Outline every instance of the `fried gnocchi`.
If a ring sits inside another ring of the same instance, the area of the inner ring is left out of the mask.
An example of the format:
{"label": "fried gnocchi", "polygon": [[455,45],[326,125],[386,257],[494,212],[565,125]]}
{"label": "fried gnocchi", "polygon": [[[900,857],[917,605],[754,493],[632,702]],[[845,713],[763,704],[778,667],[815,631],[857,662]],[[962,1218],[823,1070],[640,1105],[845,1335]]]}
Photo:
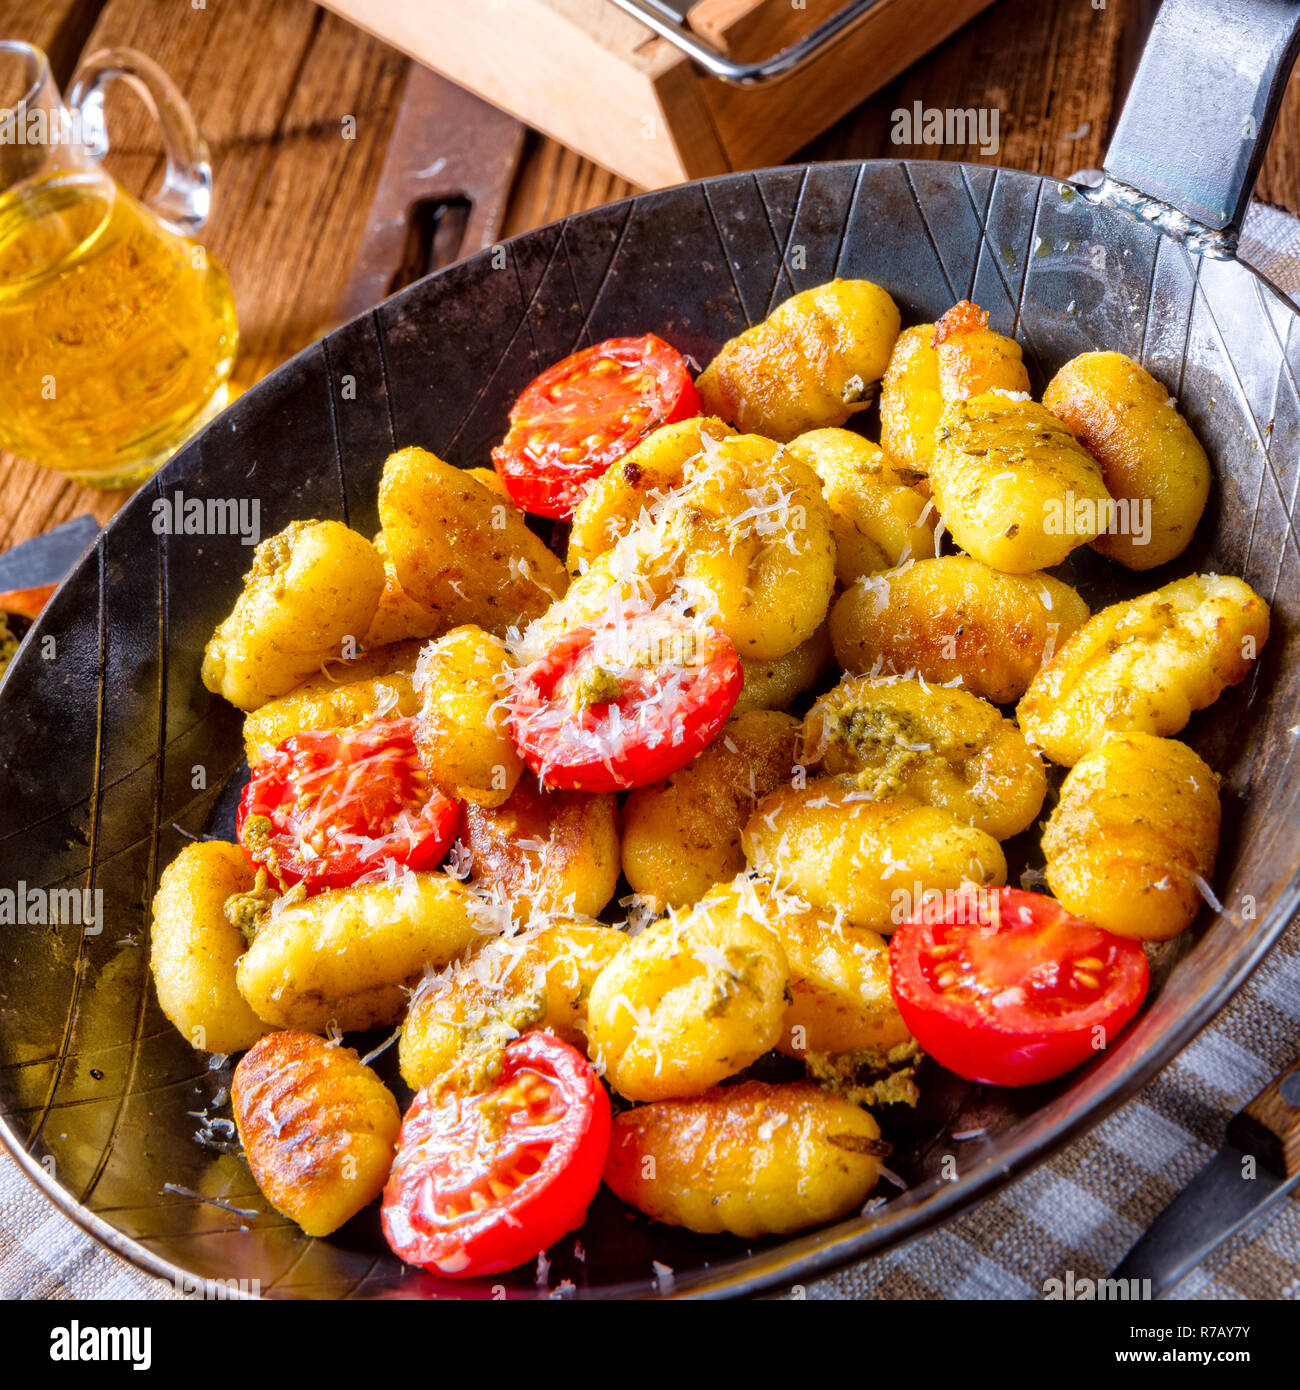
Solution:
{"label": "fried gnocchi", "polygon": [[783,787],[761,801],[741,834],[748,862],[780,888],[856,926],[888,934],[897,923],[900,900],[919,902],[924,892],[954,890],[966,882],[985,887],[1004,884],[1007,864],[997,841],[988,833],[963,823],[950,812],[904,796],[878,802],[847,778],[818,777],[801,787]]}
{"label": "fried gnocchi", "polygon": [[372,1070],[360,1062],[356,1053],[305,1032],[277,1032],[262,1040],[240,1060],[230,1089],[234,1118],[255,1181],[274,1207],[299,1225],[308,1236],[323,1237],[333,1232],[378,1196],[389,1174],[401,1121],[396,1100]]}
{"label": "fried gnocchi", "polygon": [[1115,502],[1106,530],[1091,543],[1100,553],[1132,570],[1142,571],[1163,565],[1181,554],[1191,539],[1208,499],[1211,477],[1209,461],[1204,450],[1167,390],[1140,365],[1118,352],[1090,352],[1071,360],[1051,379],[1042,404],[1065,423],[1099,463],[1106,485]]}
{"label": "fried gnocchi", "polygon": [[514,664],[501,641],[477,626],[465,625],[452,630],[422,651],[414,681],[422,697],[416,740],[425,769],[436,784],[452,790],[459,799],[479,806],[499,806],[511,796],[525,765],[508,732],[508,714],[504,702]]}
{"label": "fried gnocchi", "polygon": [[748,1239],[794,1231],[844,1217],[861,1206],[878,1182],[878,1159],[887,1152],[877,1122],[861,1108],[806,1082],[780,1085],[751,1081],[708,1091],[694,1099],[665,1100],[628,1110],[615,1118],[604,1181],[619,1197],[655,1220],[705,1234],[725,1232]]}
{"label": "fried gnocchi", "polygon": [[857,582],[833,604],[828,622],[836,659],[847,672],[876,674],[915,673],[927,681],[959,685],[996,705],[1018,700],[1045,661],[1088,617],[1087,605],[1073,589],[1048,574],[1007,575],[965,555],[922,560]]}
{"label": "fried gnocchi", "polygon": [[907,559],[933,555],[935,547],[934,533],[938,518],[934,506],[913,487],[901,482],[887,457],[877,445],[846,429],[825,429],[802,434],[786,447],[790,453],[813,469],[821,481],[830,513],[836,549],[836,578],[846,588],[862,575],[893,568]]}
{"label": "fried gnocchi", "polygon": [[329,890],[295,904],[280,903],[267,913],[237,968],[238,990],[257,1014],[278,1027],[322,1033],[332,1026],[345,1032],[398,1023],[405,1009],[408,991],[427,965],[444,965],[465,950],[479,934],[484,905],[465,885],[440,872],[411,873],[396,884],[376,883]]}
{"label": "fried gnocchi", "polygon": [[732,712],[734,717],[752,710],[769,709],[784,710],[799,695],[814,685],[834,659],[828,628],[824,623],[804,642],[784,655],[768,661],[742,660],[743,686]]}
{"label": "fried gnocchi", "polygon": [[617,929],[595,923],[562,920],[518,938],[496,937],[467,959],[425,980],[412,998],[399,1041],[399,1065],[402,1077],[414,1091],[455,1073],[477,1084],[490,1079],[502,1056],[505,1043],[525,1027],[545,1027],[575,1045],[585,1046],[587,1003],[593,983],[607,964],[624,948],[629,938]]}
{"label": "fried gnocchi", "polygon": [[906,795],[953,813],[958,819],[1003,841],[1027,828],[1040,812],[1048,788],[1042,762],[1018,728],[989,703],[964,689],[931,686],[918,679],[847,677],[813,706],[803,723],[800,761],[831,774],[848,774],[877,800]]}
{"label": "fried gnocchi", "polygon": [[496,634],[540,616],[567,588],[568,576],[561,562],[530,529],[513,505],[459,469],[421,448],[406,448],[391,455],[385,463],[379,491],[379,510],[387,551],[401,589],[423,605],[437,612],[447,628],[472,624]]}
{"label": "fried gnocchi", "polygon": [[1070,911],[1116,934],[1154,941],[1169,939],[1190,925],[1208,894],[1207,881],[1214,868],[1220,825],[1218,778],[1187,744],[1141,732],[1108,733],[1069,771],[1043,838],[1048,883],[1054,895]]}
{"label": "fried gnocchi", "polygon": [[687,419],[658,428],[597,479],[574,510],[566,558],[570,572],[576,575],[624,536],[647,510],[671,492],[684,486],[695,473],[691,466],[708,455],[709,446],[737,432],[720,420],[706,416]]}
{"label": "fried gnocchi", "polygon": [[588,1000],[588,1038],[592,1053],[613,1089],[631,1101],[645,1101],[696,1095],[739,1071],[773,1048],[780,1037],[789,981],[784,953],[772,932],[746,912],[740,896],[728,887],[716,890],[686,912],[654,923],[630,941],[596,978]]}
{"label": "fried gnocchi", "polygon": [[1269,605],[1241,580],[1231,576],[1203,575],[1179,579],[1139,598],[1115,604],[1098,612],[1062,645],[1032,683],[1017,709],[1017,719],[1030,741],[1055,762],[1071,767],[1109,731],[1141,732],[1162,736],[1176,734],[1186,725],[1193,712],[1211,705],[1227,687],[1240,683],[1249,674],[1269,634]]}
{"label": "fried gnocchi", "polygon": [[622,868],[633,891],[659,908],[686,906],[699,900],[715,884],[732,880],[746,865],[739,835],[757,801],[791,777],[800,727],[796,719],[779,711],[755,710],[730,720],[715,743],[684,768],[662,782],[632,791],[623,812]]}
{"label": "fried gnocchi", "polygon": [[681,553],[680,581],[700,591],[700,606],[732,640],[743,659],[768,661],[786,654],[810,638],[824,621],[835,583],[835,548],[830,515],[816,473],[788,452],[757,436],[741,436],[720,442],[709,467],[665,513],[663,522],[671,551]]}
{"label": "fried gnocchi", "polygon": [[517,916],[561,913],[597,917],[614,897],[618,880],[620,851],[616,801],[612,795],[543,790],[530,774],[519,781],[508,799],[496,808],[468,803],[462,811],[462,841],[469,852],[471,878],[487,894],[508,904]]}
{"label": "fried gnocchi", "polygon": [[866,280],[836,280],[791,296],[765,320],[727,342],[698,378],[696,385],[705,411],[737,426],[742,432],[759,434],[784,443],[812,429],[839,426],[870,403],[871,388],[883,375],[901,323],[898,308],[885,290]]}
{"label": "fried gnocchi", "polygon": [[678,601],[725,633],[743,659],[762,662],[779,658],[807,641],[823,623],[835,583],[835,548],[830,515],[816,472],[768,439],[745,435],[725,437],[687,468],[684,484],[648,509],[626,533],[575,580],[567,595],[525,633],[527,651],[533,656],[574,626],[605,624],[632,605],[659,602],[675,591]]}
{"label": "fried gnocchi", "polygon": [[777,902],[767,916],[784,949],[791,974],[791,1001],[785,1013],[779,1051],[800,1059],[811,1053],[838,1055],[888,1050],[907,1042],[911,1038],[891,994],[889,979],[889,943],[876,932],[846,924],[800,904],[796,898]]}
{"label": "fried gnocchi", "polygon": [[375,614],[384,585],[384,566],[380,557],[368,540],[336,521],[298,521],[258,545],[242,591],[230,615],[218,626],[205,651],[202,669],[203,685],[245,712],[289,691],[343,653],[346,638],[359,645]]}
{"label": "fried gnocchi", "polygon": [[381,530],[374,538],[373,544],[384,565],[384,585],[375,614],[362,640],[362,646],[367,649],[405,641],[409,639],[426,639],[439,635],[448,625],[442,615],[414,598],[403,589],[388,551],[386,540]]}
{"label": "fried gnocchi", "polygon": [[897,340],[881,387],[881,446],[911,475],[903,480],[916,482],[928,474],[935,443],[935,433],[945,408],[955,402],[996,390],[1016,396],[1028,393],[1030,384],[1019,344],[987,328],[988,313],[967,301],[960,301],[935,324],[922,324],[903,331]]}
{"label": "fried gnocchi", "polygon": [[1060,421],[1041,405],[988,392],[946,407],[936,432],[928,477],[936,506],[957,544],[974,558],[1006,573],[1025,574],[1061,564],[1075,548],[1095,539],[1110,501],[1099,465]]}
{"label": "fried gnocchi", "polygon": [[254,888],[254,874],[238,845],[213,840],[188,844],[163,872],[152,905],[150,964],[159,1003],[166,1017],[196,1050],[227,1055],[249,1047],[269,1029],[241,995],[236,984],[236,965],[247,946],[238,927],[224,915],[226,900]]}

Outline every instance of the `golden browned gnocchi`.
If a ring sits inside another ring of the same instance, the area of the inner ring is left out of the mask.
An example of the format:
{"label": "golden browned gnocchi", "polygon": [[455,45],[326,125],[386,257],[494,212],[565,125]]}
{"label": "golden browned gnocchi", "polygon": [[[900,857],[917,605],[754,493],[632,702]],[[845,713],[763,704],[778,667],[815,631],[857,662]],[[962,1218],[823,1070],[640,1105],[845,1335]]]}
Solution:
{"label": "golden browned gnocchi", "polygon": [[1002,886],[1007,864],[997,840],[983,831],[962,823],[952,812],[904,797],[876,802],[848,778],[820,777],[802,787],[782,787],[760,802],[741,837],[749,863],[778,887],[857,926],[888,934],[897,923],[900,894],[918,903],[925,892],[954,890],[967,882],[982,886]]}
{"label": "golden browned gnocchi", "polygon": [[251,768],[263,760],[286,739],[309,730],[337,729],[383,717],[404,717],[416,714],[422,700],[412,684],[421,644],[409,641],[367,651],[348,661],[330,662],[325,669],[285,695],[269,701],[247,715],[244,721],[245,752]]}
{"label": "golden browned gnocchi", "polygon": [[726,439],[719,444],[708,466],[664,513],[663,524],[670,553],[680,555],[677,566],[680,582],[700,592],[698,608],[729,636],[743,659],[768,660],[783,656],[811,637],[824,620],[835,582],[835,550],[830,513],[815,471],[769,441],[752,435]]}
{"label": "golden browned gnocchi", "polygon": [[830,514],[816,472],[771,441],[754,435],[728,436],[686,464],[686,482],[653,506],[574,581],[566,596],[527,630],[525,648],[536,656],[560,635],[576,626],[601,623],[632,605],[661,601],[671,592],[697,616],[724,631],[745,660],[767,661],[784,655],[811,638],[823,622],[835,583],[835,549]]}
{"label": "golden browned gnocchi", "polygon": [[509,904],[516,916],[560,912],[595,917],[607,906],[616,892],[619,870],[619,839],[615,796],[542,789],[531,774],[520,780],[507,800],[498,807],[466,805],[462,817],[462,839],[470,854],[471,878],[484,892]]}
{"label": "golden browned gnocchi", "polygon": [[571,921],[560,919],[543,928],[533,938],[510,977],[522,988],[530,988],[543,996],[545,1006],[544,1025],[575,1045],[586,1045],[587,1012],[591,989],[604,969],[628,944],[630,939],[622,930],[592,922]]}
{"label": "golden browned gnocchi", "polygon": [[496,635],[539,616],[567,588],[568,576],[562,563],[527,526],[517,508],[475,479],[422,448],[406,448],[391,455],[385,463],[379,491],[379,508],[386,548],[402,590],[440,615],[446,628],[472,623]]}
{"label": "golden browned gnocchi", "polygon": [[384,563],[369,541],[336,521],[299,521],[258,545],[243,589],[230,615],[216,629],[205,650],[201,676],[206,687],[246,712],[284,694],[321,669],[326,661],[340,656],[349,637],[358,648],[376,611],[384,585]]}
{"label": "golden browned gnocchi", "polygon": [[742,660],[743,686],[732,712],[736,716],[751,710],[766,709],[784,709],[800,694],[812,686],[831,663],[833,655],[828,627],[824,624],[806,641],[782,656],[766,661]]}
{"label": "golden browned gnocchi", "polygon": [[150,939],[150,963],[161,1010],[194,1049],[226,1055],[249,1047],[269,1029],[239,993],[236,983],[236,963],[247,947],[242,934],[223,912],[228,898],[252,890],[255,877],[240,847],[217,840],[188,844],[163,872],[153,902],[153,920]]}
{"label": "golden browned gnocchi", "polygon": [[1241,682],[1251,670],[1269,632],[1269,605],[1243,581],[1232,576],[1202,575],[1177,580],[1141,597],[1104,608],[1068,639],[1034,680],[1017,709],[1017,719],[1030,741],[1055,762],[1071,767],[1109,731],[1142,732],[1163,736],[1180,732],[1194,711],[1210,705],[1227,687]]}
{"label": "golden browned gnocchi", "polygon": [[399,1071],[404,1081],[414,1092],[450,1074],[454,1068],[469,1074],[466,1079],[488,1080],[494,1066],[499,1067],[507,1039],[540,1019],[542,1002],[533,996],[510,994],[470,976],[426,981],[416,990],[403,1023],[398,1046]]}
{"label": "golden browned gnocchi", "polygon": [[1105,520],[1103,509],[1110,501],[1098,463],[1080,446],[1069,429],[1040,404],[989,392],[946,407],[936,432],[929,477],[935,503],[955,542],[973,557],[1001,571],[1023,574],[1061,564],[1073,549],[1092,540]]}
{"label": "golden browned gnocchi", "polygon": [[844,1217],[859,1208],[877,1184],[879,1158],[889,1152],[875,1120],[866,1111],[807,1082],[778,1085],[753,1081],[714,1089],[694,1099],[665,1100],[627,1111],[615,1117],[604,1181],[618,1196],[655,1220],[702,1233],[728,1232],[746,1238],[785,1233]]}
{"label": "golden browned gnocchi", "polygon": [[1043,397],[1043,405],[1066,424],[1099,464],[1108,490],[1118,506],[1111,527],[1092,542],[1100,554],[1139,572],[1167,563],[1183,552],[1189,542],[1208,499],[1211,477],[1209,459],[1166,388],[1137,363],[1117,352],[1090,352],[1071,360],[1054,376]]}
{"label": "golden browned gnocchi", "polygon": [[845,587],[861,575],[892,568],[907,559],[934,555],[937,514],[932,503],[911,486],[899,481],[889,459],[878,446],[850,431],[832,428],[802,434],[787,446],[789,452],[813,469],[820,479],[829,509],[836,548],[836,578]]}
{"label": "golden browned gnocchi", "polygon": [[1017,727],[990,704],[966,690],[930,685],[918,679],[847,677],[812,707],[803,724],[801,761],[832,774],[847,774],[879,800],[902,794],[950,811],[960,820],[1003,840],[1027,828],[1039,813],[1048,789],[1043,764]]}
{"label": "golden browned gnocchi", "polygon": [[362,640],[362,646],[368,649],[413,639],[421,640],[433,637],[445,630],[448,625],[442,614],[416,600],[402,588],[387,548],[387,543],[381,530],[374,538],[374,545],[384,564],[384,585],[375,614]]}
{"label": "golden browned gnocchi", "polygon": [[346,1032],[396,1024],[405,1010],[408,989],[428,966],[444,965],[467,948],[480,933],[484,905],[464,884],[439,872],[408,873],[395,884],[377,883],[328,890],[298,903],[281,900],[264,916],[248,950],[239,960],[236,977],[240,993],[259,1016],[280,1027],[322,1032],[333,1026]]}
{"label": "golden browned gnocchi", "polygon": [[695,382],[705,411],[734,424],[742,431],[785,442],[809,430],[844,424],[852,413],[869,405],[872,385],[883,375],[901,323],[898,308],[885,290],[866,280],[836,280],[791,296],[765,320],[728,341]]}
{"label": "golden browned gnocchi", "polygon": [[502,641],[475,625],[457,627],[423,649],[414,682],[423,695],[416,739],[423,765],[434,783],[452,791],[458,799],[478,805],[499,806],[511,795],[524,767],[509,731],[505,701],[513,663]]}
{"label": "golden browned gnocchi", "polygon": [[1088,617],[1087,605],[1072,588],[1045,574],[1009,575],[969,557],[960,555],[924,560],[858,581],[833,604],[828,624],[838,663],[848,672],[879,674],[915,672],[928,681],[957,684],[998,705],[1021,697],[1044,662]]}
{"label": "golden browned gnocchi", "polygon": [[623,811],[622,869],[633,891],[662,910],[696,902],[715,884],[733,879],[746,863],[739,836],[757,801],[791,777],[800,727],[798,720],[779,711],[755,710],[729,720],[715,742],[692,762],[663,781],[631,792]]}
{"label": "golden browned gnocchi", "polygon": [[938,355],[932,344],[935,324],[921,324],[903,330],[897,338],[882,383],[880,398],[881,446],[898,467],[909,470],[906,481],[922,482],[928,473],[936,429],[946,404],[941,389]]}
{"label": "golden browned gnocchi", "polygon": [[655,922],[630,941],[597,977],[589,996],[587,1033],[591,1054],[614,1089],[631,1101],[696,1095],[749,1065],[773,1047],[780,1037],[789,981],[785,957],[773,933],[747,911],[741,898],[730,886],[713,891],[687,912]]}
{"label": "golden browned gnocchi", "polygon": [[708,457],[708,446],[736,432],[721,420],[706,417],[694,417],[663,426],[650,434],[593,482],[574,510],[567,553],[568,568],[575,575],[624,536],[643,513],[670,492],[683,486],[698,470],[697,464]]}
{"label": "golden browned gnocchi", "polygon": [[1172,937],[1190,925],[1208,891],[1206,885],[1216,857],[1221,815],[1217,776],[1191,748],[1175,740],[1130,731],[1105,735],[1068,773],[1043,839],[1048,883],[1054,895],[1071,912],[1117,934],[1157,941]]}
{"label": "golden browned gnocchi", "polygon": [[275,1208],[298,1224],[308,1236],[322,1237],[330,1234],[378,1196],[389,1175],[400,1125],[400,1114],[394,1097],[371,1069],[360,1062],[355,1052],[305,1032],[278,1032],[264,1039],[240,1060],[231,1085],[233,1112],[246,1157],[258,1186]]}
{"label": "golden browned gnocchi", "polygon": [[937,358],[941,394],[946,404],[992,392],[1020,395],[1028,393],[1030,385],[1020,346],[1013,339],[989,329],[987,311],[964,299],[949,309],[935,325],[931,343]]}
{"label": "golden browned gnocchi", "polygon": [[889,981],[889,948],[886,939],[873,931],[836,922],[825,914],[800,906],[797,900],[784,900],[767,916],[786,954],[791,976],[791,1002],[785,1013],[779,1051],[799,1059],[811,1053],[836,1055],[874,1050],[884,1052],[908,1041],[911,1036],[892,997]]}
{"label": "golden browned gnocchi", "polygon": [[882,447],[909,471],[913,482],[928,473],[935,442],[935,432],[946,405],[995,390],[1018,395],[1028,392],[1030,383],[1018,343],[987,328],[988,313],[965,300],[951,308],[936,324],[924,324],[905,330],[897,340],[881,388]]}
{"label": "golden browned gnocchi", "polygon": [[423,981],[412,999],[399,1042],[399,1065],[402,1077],[414,1091],[455,1071],[458,1078],[486,1081],[499,1065],[505,1044],[526,1027],[546,1028],[576,1046],[585,1046],[586,1010],[591,987],[605,966],[624,948],[629,938],[620,930],[595,923],[561,920],[520,937],[495,937],[460,964],[455,964]]}

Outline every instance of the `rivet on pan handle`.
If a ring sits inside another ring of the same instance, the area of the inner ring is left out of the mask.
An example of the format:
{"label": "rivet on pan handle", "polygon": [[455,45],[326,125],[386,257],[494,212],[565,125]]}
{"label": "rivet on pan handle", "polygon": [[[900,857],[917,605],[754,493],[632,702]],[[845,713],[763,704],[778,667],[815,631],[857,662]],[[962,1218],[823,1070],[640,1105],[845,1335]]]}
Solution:
{"label": "rivet on pan handle", "polygon": [[1163,0],[1104,162],[1106,181],[1093,197],[1100,202],[1121,206],[1205,255],[1231,256],[1300,42],[1300,0]]}
{"label": "rivet on pan handle", "polygon": [[609,0],[616,6],[636,18],[687,55],[710,75],[733,84],[755,86],[789,76],[814,61],[865,19],[883,0],[853,0],[801,39],[766,59],[745,63],[735,61],[695,34],[687,27],[680,12],[665,0]]}

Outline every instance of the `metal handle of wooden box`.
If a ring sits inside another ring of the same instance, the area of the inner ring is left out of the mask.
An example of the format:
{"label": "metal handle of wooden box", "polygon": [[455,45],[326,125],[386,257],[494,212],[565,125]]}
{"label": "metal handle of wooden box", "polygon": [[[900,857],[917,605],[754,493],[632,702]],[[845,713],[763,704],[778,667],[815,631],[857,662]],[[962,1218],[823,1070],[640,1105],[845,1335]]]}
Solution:
{"label": "metal handle of wooden box", "polygon": [[619,8],[637,19],[686,54],[712,76],[736,85],[755,86],[787,77],[811,63],[844,37],[885,0],[853,0],[801,39],[768,58],[752,62],[737,62],[691,32],[685,23],[682,13],[666,0],[610,0]]}

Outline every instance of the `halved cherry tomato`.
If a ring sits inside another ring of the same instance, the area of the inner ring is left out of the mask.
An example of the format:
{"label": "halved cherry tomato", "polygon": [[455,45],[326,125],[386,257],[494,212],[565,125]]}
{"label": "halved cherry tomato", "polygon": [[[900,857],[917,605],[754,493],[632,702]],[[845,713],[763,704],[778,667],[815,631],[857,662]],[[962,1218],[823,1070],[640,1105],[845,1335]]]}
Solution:
{"label": "halved cherry tomato", "polygon": [[891,987],[902,1017],[924,1053],[965,1079],[1001,1086],[1029,1085],[1055,1078],[1088,1060],[1132,1019],[1145,997],[1150,977],[1141,943],[1108,932],[1070,914],[1051,897],[1011,888],[993,891],[969,889],[955,895],[942,912],[924,910],[898,928],[890,944]]}
{"label": "halved cherry tomato", "polygon": [[510,412],[510,429],[504,441],[492,451],[494,464],[515,503],[529,513],[567,520],[591,483],[655,428],[699,414],[699,397],[681,355],[654,334],[640,338],[613,338],[571,355],[547,369],[524,390]]}
{"label": "halved cherry tomato", "polygon": [[667,613],[650,611],[597,629],[583,626],[563,635],[543,657],[517,671],[509,706],[512,737],[527,765],[550,787],[599,792],[646,786],[685,766],[710,743],[729,715],[743,685],[743,671],[734,645],[723,633]]}
{"label": "halved cherry tomato", "polygon": [[413,870],[432,868],[444,857],[456,833],[459,805],[429,784],[414,742],[415,718],[398,718],[345,729],[305,732],[286,739],[256,771],[242,794],[236,824],[238,838],[251,865],[264,868],[281,888],[304,882],[309,892],[356,883],[369,875],[382,876],[389,861]]}
{"label": "halved cherry tomato", "polygon": [[452,1277],[474,1277],[510,1269],[533,1258],[581,1224],[600,1183],[609,1144],[611,1122],[609,1098],[588,1061],[572,1047],[548,1033],[532,1032],[507,1045],[501,1073],[488,1091],[467,1096],[435,1083],[418,1093],[403,1121],[391,1174],[382,1197],[382,1225],[389,1246],[403,1261]]}

